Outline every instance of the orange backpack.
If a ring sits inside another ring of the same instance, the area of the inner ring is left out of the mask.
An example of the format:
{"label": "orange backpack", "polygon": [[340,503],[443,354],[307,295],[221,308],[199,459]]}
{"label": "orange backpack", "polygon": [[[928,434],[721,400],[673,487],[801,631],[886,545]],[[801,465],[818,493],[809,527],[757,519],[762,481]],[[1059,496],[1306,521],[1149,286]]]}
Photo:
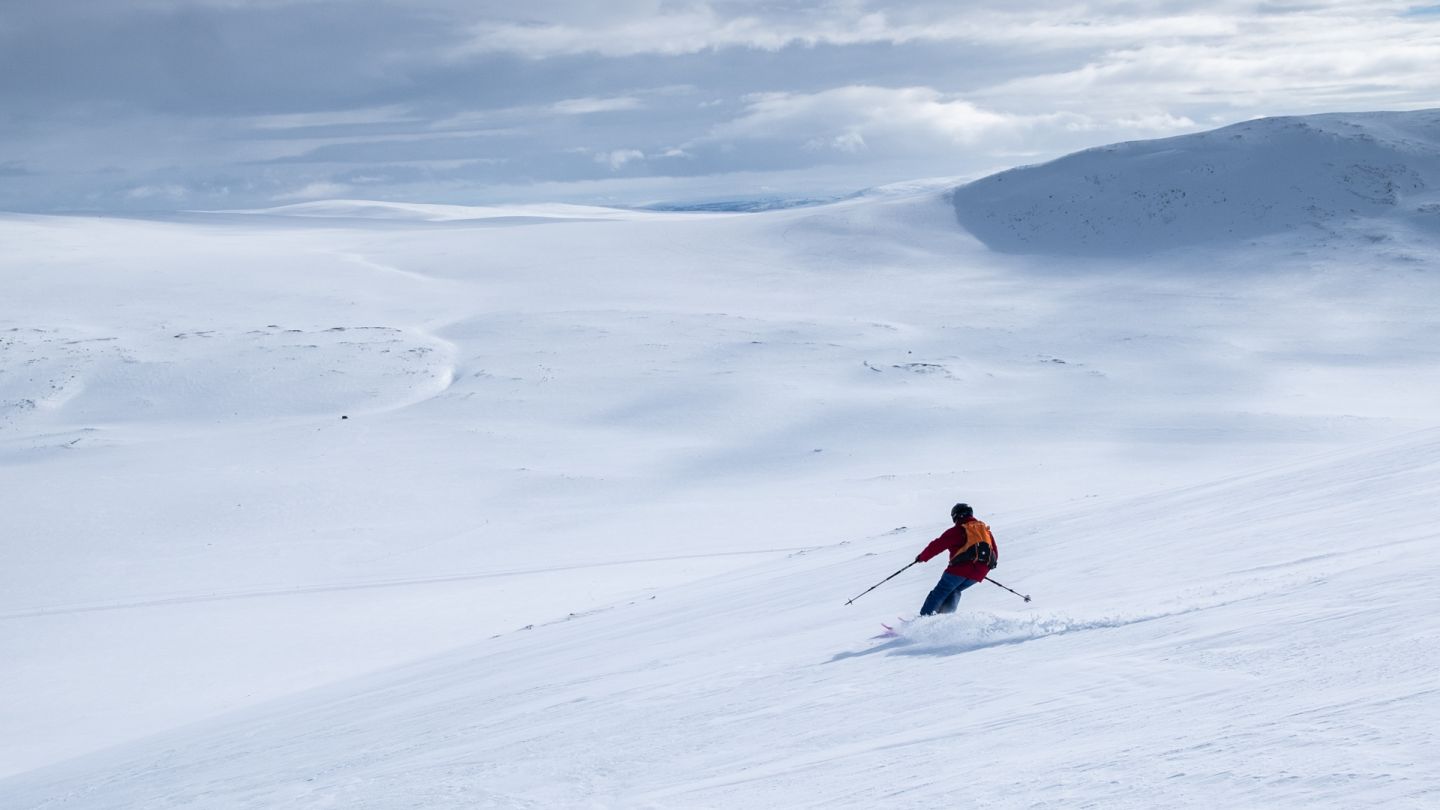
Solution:
{"label": "orange backpack", "polygon": [[969,562],[988,563],[996,557],[996,549],[993,535],[986,524],[978,520],[971,520],[962,524],[966,534],[966,542],[950,557],[950,564]]}

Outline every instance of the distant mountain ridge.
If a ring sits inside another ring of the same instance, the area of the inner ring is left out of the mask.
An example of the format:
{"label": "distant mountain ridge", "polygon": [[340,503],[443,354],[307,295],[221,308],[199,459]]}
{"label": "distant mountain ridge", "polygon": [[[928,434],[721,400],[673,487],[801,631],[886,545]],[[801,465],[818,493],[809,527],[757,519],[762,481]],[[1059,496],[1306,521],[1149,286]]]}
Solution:
{"label": "distant mountain ridge", "polygon": [[959,223],[992,249],[1009,253],[1122,255],[1209,244],[1223,245],[1285,232],[1336,234],[1373,220],[1440,234],[1440,109],[1409,112],[1346,113],[1258,119],[1206,132],[1156,140],[1121,143],[1079,152],[1048,163],[1005,171],[953,189],[952,200]]}

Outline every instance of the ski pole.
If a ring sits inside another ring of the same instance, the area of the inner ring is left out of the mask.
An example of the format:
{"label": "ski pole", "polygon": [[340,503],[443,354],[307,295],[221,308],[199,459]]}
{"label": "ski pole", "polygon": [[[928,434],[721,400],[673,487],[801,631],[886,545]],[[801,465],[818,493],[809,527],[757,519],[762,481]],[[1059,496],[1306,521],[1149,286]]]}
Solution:
{"label": "ski pole", "polygon": [[847,606],[858,599],[901,573],[917,563],[919,561],[912,561],[911,563],[882,580],[878,583],[845,603]]}
{"label": "ski pole", "polygon": [[1006,586],[994,580],[987,577],[987,580],[996,585],[1018,596],[1021,596],[1026,603],[1031,602],[1031,597],[1027,595],[1021,594]]}

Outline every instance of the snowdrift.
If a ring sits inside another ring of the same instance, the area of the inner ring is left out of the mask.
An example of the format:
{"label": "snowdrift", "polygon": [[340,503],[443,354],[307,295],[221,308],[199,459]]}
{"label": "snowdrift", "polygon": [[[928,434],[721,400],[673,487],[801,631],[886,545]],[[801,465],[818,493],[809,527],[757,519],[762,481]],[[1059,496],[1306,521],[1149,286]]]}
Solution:
{"label": "snowdrift", "polygon": [[1397,227],[1440,234],[1440,109],[1414,112],[1339,114],[1261,119],[1202,133],[1157,140],[1117,144],[1084,151],[1045,164],[1004,171],[953,190],[953,202],[960,224],[991,248],[1003,252],[1074,255],[1121,255],[1208,244],[1224,246],[1284,232],[1312,237],[1346,235],[1379,241]]}

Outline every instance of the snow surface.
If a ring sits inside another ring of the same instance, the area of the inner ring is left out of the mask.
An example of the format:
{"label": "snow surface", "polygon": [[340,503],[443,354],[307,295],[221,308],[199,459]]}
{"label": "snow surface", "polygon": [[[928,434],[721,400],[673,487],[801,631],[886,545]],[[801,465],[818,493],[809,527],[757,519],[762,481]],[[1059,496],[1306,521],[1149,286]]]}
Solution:
{"label": "snow surface", "polygon": [[591,219],[636,218],[645,216],[645,212],[571,204],[522,204],[503,206],[473,206],[352,200],[328,200],[293,204],[265,209],[238,210],[226,213],[300,217],[448,222],[494,219],[516,220]]}
{"label": "snow surface", "polygon": [[[1030,242],[955,228],[956,210],[990,179],[949,194],[904,186],[826,206],[754,214],[472,209],[352,201],[152,220],[0,215],[0,492],[0,695],[0,808],[547,807],[1432,807],[1440,798],[1437,489],[1440,485],[1440,305],[1436,234],[1414,215],[1435,178],[1423,137],[1434,112],[1256,122],[1243,132],[1304,131],[1287,149],[1213,135],[1185,142],[1184,162],[1132,145],[1010,174],[1074,189],[1101,155],[1115,175],[1180,185],[1197,161],[1227,167],[1259,150],[1268,172],[1313,179],[1315,200],[1352,193],[1314,132],[1364,132],[1417,185],[1326,230],[1286,226],[1231,239],[1213,205],[1142,244],[1150,211],[1102,195],[1086,205],[1115,215],[1104,245],[1076,237],[1071,208],[1025,209]],[[916,620],[896,639],[876,639],[882,621],[914,613],[941,564],[915,567],[848,607],[843,603],[912,559],[959,499],[974,503],[1001,540],[999,579],[1033,603],[986,584],[967,591],[957,615]]]}

